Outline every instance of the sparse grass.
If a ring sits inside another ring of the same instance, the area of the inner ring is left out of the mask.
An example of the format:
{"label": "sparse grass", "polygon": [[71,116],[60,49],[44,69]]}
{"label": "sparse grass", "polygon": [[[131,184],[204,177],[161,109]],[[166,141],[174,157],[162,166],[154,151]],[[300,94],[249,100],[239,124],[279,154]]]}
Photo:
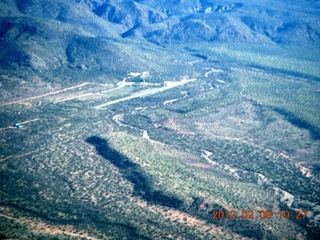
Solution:
{"label": "sparse grass", "polygon": [[319,64],[318,66],[319,56],[319,49],[315,48],[311,50],[307,48],[298,48],[292,47],[287,49],[280,47],[276,45],[266,46],[261,45],[257,46],[251,45],[239,45],[219,45],[215,47],[210,48],[211,52],[224,55],[242,63],[242,64],[249,65],[258,66],[263,69],[269,70],[275,72],[279,70],[281,74],[281,70],[285,73],[297,73],[297,75],[305,75],[315,77],[319,79],[320,75]]}
{"label": "sparse grass", "polygon": [[[223,69],[223,73],[200,78],[196,81],[170,90],[120,103],[98,110],[91,108],[101,103],[101,99],[89,99],[82,101],[70,101],[54,104],[46,98],[35,100],[27,107],[15,104],[1,108],[1,127],[6,128],[14,122],[35,119],[40,120],[27,123],[24,129],[1,129],[1,173],[3,177],[1,195],[4,204],[13,204],[22,215],[33,214],[50,225],[57,223],[69,224],[75,227],[74,234],[93,230],[93,236],[99,238],[99,234],[117,237],[130,236],[160,238],[165,231],[174,238],[183,236],[196,239],[200,236],[205,239],[215,236],[220,237],[263,236],[272,238],[285,233],[289,239],[300,231],[304,237],[309,228],[296,222],[286,221],[275,218],[271,220],[235,221],[211,221],[212,209],[244,211],[252,209],[257,214],[259,210],[271,209],[275,214],[280,208],[280,196],[276,195],[272,187],[276,186],[294,194],[297,202],[306,202],[310,212],[320,199],[314,194],[317,178],[306,178],[293,163],[313,160],[318,154],[317,141],[308,135],[308,129],[295,126],[275,109],[280,108],[315,126],[319,126],[317,82],[311,83],[308,79],[246,66],[225,55],[223,68],[216,63],[202,62],[194,66],[186,64],[190,58],[185,58],[186,72],[194,71],[194,75],[201,76],[210,68]],[[109,141],[111,146],[135,164],[134,170],[143,172],[150,179],[148,192],[180,200],[184,203],[178,208],[172,208],[158,200],[156,204],[135,189],[135,179],[128,178],[125,171],[103,157],[85,140],[93,136],[99,136]],[[107,92],[103,85],[94,88],[109,97],[118,97],[135,93],[136,87],[127,87]],[[260,185],[256,173],[265,175],[272,182]],[[203,157],[202,150],[213,152],[209,159],[216,162],[216,166]],[[114,116],[124,114],[119,123],[112,120]],[[142,138],[143,129],[148,132],[150,140]],[[177,80],[182,78],[179,71],[171,77]],[[224,79],[224,83],[218,82],[210,83],[217,77]],[[179,99],[165,106],[164,102],[172,99]],[[160,81],[169,80],[167,76],[159,76]],[[247,234],[240,229],[251,229]],[[202,203],[207,207],[199,208]],[[306,152],[297,152],[303,148]],[[12,236],[10,230],[6,236]]]}

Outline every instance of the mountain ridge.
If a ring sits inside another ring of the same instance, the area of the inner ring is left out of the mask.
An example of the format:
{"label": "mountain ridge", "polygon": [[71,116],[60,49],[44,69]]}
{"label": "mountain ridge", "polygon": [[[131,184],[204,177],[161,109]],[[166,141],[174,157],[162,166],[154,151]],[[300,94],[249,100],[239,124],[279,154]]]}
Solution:
{"label": "mountain ridge", "polygon": [[[104,79],[113,75],[116,79],[131,71],[151,71],[156,68],[155,62],[145,61],[144,56],[147,54],[137,47],[136,54],[128,54],[127,46],[157,44],[160,48],[156,51],[169,51],[165,54],[171,54],[170,50],[159,49],[170,45],[211,43],[248,44],[258,44],[286,46],[287,45],[317,48],[320,42],[320,24],[317,16],[319,1],[294,1],[290,5],[287,0],[279,2],[262,0],[254,3],[246,0],[240,1],[213,1],[209,0],[187,1],[132,1],[79,0],[57,1],[47,0],[43,1],[37,0],[22,1],[18,0],[6,0],[1,2],[0,19],[1,28],[0,33],[1,55],[0,72],[0,80],[3,86],[4,96],[9,96],[13,89],[18,90],[19,84],[7,84],[8,75],[13,78],[24,79],[32,85],[32,78],[39,78],[46,82],[55,82],[66,86],[78,79],[77,81]],[[28,92],[26,96],[30,96],[35,93]],[[152,58],[156,58],[158,54],[154,54]],[[75,79],[70,81],[66,79]]]}

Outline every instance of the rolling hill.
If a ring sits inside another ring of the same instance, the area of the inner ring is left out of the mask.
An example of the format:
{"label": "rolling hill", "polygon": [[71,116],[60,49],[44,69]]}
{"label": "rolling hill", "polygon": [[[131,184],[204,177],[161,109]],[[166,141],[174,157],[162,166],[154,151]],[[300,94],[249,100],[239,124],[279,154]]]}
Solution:
{"label": "rolling hill", "polygon": [[216,0],[139,0],[133,1],[96,0],[0,0],[0,239],[319,239],[320,229],[320,110],[320,20],[319,15],[320,1],[316,0]]}

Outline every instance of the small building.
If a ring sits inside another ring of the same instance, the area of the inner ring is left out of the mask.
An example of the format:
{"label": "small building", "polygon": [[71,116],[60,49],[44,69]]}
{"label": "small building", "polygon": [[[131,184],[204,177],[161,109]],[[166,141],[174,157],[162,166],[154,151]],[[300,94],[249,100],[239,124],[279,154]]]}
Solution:
{"label": "small building", "polygon": [[14,127],[18,128],[22,128],[22,124],[18,123],[16,123],[15,122]]}

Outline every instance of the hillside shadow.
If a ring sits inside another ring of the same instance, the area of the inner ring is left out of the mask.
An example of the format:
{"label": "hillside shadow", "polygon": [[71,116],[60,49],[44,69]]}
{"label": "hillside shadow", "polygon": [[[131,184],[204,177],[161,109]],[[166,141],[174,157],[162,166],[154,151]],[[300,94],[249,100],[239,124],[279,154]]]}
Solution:
{"label": "hillside shadow", "polygon": [[313,140],[320,140],[320,129],[316,126],[313,125],[307,121],[296,116],[291,112],[287,111],[283,109],[274,107],[273,110],[284,117],[285,119],[286,120],[293,125],[301,129],[304,129],[308,131]]}
{"label": "hillside shadow", "polygon": [[110,146],[107,140],[96,136],[93,136],[86,139],[86,142],[94,146],[98,154],[118,168],[123,177],[132,183],[134,187],[133,195],[140,197],[149,203],[163,206],[173,208],[207,222],[212,224],[213,222],[217,226],[222,226],[230,229],[231,231],[246,237],[253,237],[262,238],[263,235],[258,224],[251,221],[253,220],[236,219],[238,220],[223,219],[213,220],[213,209],[225,211],[227,210],[218,204],[211,204],[206,208],[202,210],[200,206],[204,199],[200,198],[193,198],[193,203],[189,206],[187,208],[183,201],[174,196],[165,193],[159,190],[154,190],[152,187],[152,177],[147,175],[139,165],[131,161],[128,157],[114,149]]}
{"label": "hillside shadow", "polygon": [[152,177],[147,175],[141,168],[139,165],[131,161],[129,158],[110,147],[107,140],[101,138],[96,136],[93,136],[86,139],[86,142],[94,146],[99,155],[109,161],[118,168],[123,177],[132,183],[134,186],[133,196],[138,196],[152,204],[155,204],[173,208],[179,209],[183,206],[183,201],[173,196],[166,194],[161,191],[152,189]]}

